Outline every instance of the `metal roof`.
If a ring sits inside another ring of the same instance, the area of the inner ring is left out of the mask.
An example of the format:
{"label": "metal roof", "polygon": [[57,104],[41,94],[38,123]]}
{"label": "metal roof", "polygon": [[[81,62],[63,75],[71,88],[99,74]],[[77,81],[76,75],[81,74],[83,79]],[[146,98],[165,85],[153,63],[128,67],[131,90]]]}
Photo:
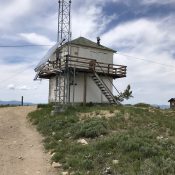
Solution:
{"label": "metal roof", "polygon": [[80,37],[71,41],[71,44],[76,45],[85,46],[86,47],[90,47],[98,49],[100,49],[113,52],[114,53],[116,53],[116,51],[107,47],[104,46],[100,44],[99,46],[96,42],[94,42],[88,39],[83,37]]}
{"label": "metal roof", "polygon": [[175,98],[171,98],[168,102],[175,101]]}

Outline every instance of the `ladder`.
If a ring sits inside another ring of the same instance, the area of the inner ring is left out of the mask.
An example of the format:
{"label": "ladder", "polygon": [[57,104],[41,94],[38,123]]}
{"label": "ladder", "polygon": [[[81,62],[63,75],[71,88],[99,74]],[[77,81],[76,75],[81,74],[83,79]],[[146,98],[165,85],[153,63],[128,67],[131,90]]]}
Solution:
{"label": "ladder", "polygon": [[111,91],[107,86],[105,83],[95,71],[94,72],[92,76],[91,76],[96,85],[97,85],[103,94],[107,99],[109,102],[109,103],[114,104],[118,103],[118,102],[115,97]]}

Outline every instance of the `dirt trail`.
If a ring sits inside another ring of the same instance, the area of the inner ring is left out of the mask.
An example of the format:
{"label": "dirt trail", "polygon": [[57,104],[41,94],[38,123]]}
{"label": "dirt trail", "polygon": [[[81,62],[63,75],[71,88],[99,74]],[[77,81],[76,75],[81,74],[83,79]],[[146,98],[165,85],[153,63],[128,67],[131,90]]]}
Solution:
{"label": "dirt trail", "polygon": [[54,175],[58,174],[57,170],[53,169],[50,164],[50,157],[44,151],[42,144],[42,138],[37,132],[27,121],[26,117],[29,112],[33,111],[37,107],[32,106],[28,107],[18,107],[4,108],[0,108],[0,175]]}

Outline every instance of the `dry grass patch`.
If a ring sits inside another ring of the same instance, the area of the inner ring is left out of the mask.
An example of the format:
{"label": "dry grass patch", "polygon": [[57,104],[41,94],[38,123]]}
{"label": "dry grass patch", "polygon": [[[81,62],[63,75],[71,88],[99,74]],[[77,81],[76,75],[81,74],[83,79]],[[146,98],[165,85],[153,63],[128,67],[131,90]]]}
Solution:
{"label": "dry grass patch", "polygon": [[99,110],[97,111],[82,113],[83,112],[79,113],[78,112],[79,119],[81,120],[85,120],[91,118],[103,118],[108,119],[114,117],[121,112],[118,110]]}

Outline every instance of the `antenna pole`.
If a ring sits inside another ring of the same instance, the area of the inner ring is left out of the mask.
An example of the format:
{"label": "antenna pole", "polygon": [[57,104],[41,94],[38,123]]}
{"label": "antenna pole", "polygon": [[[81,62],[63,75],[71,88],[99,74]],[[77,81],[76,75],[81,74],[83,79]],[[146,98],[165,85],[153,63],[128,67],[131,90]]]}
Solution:
{"label": "antenna pole", "polygon": [[69,88],[70,90],[70,83],[69,78],[70,73],[68,64],[70,57],[71,49],[70,45],[71,37],[71,0],[59,0],[58,3],[58,26],[57,43],[59,43],[58,50],[57,48],[56,55],[56,66],[58,69],[59,70],[56,77],[55,99],[55,108],[59,108],[60,106],[65,105],[70,103],[70,93]]}

